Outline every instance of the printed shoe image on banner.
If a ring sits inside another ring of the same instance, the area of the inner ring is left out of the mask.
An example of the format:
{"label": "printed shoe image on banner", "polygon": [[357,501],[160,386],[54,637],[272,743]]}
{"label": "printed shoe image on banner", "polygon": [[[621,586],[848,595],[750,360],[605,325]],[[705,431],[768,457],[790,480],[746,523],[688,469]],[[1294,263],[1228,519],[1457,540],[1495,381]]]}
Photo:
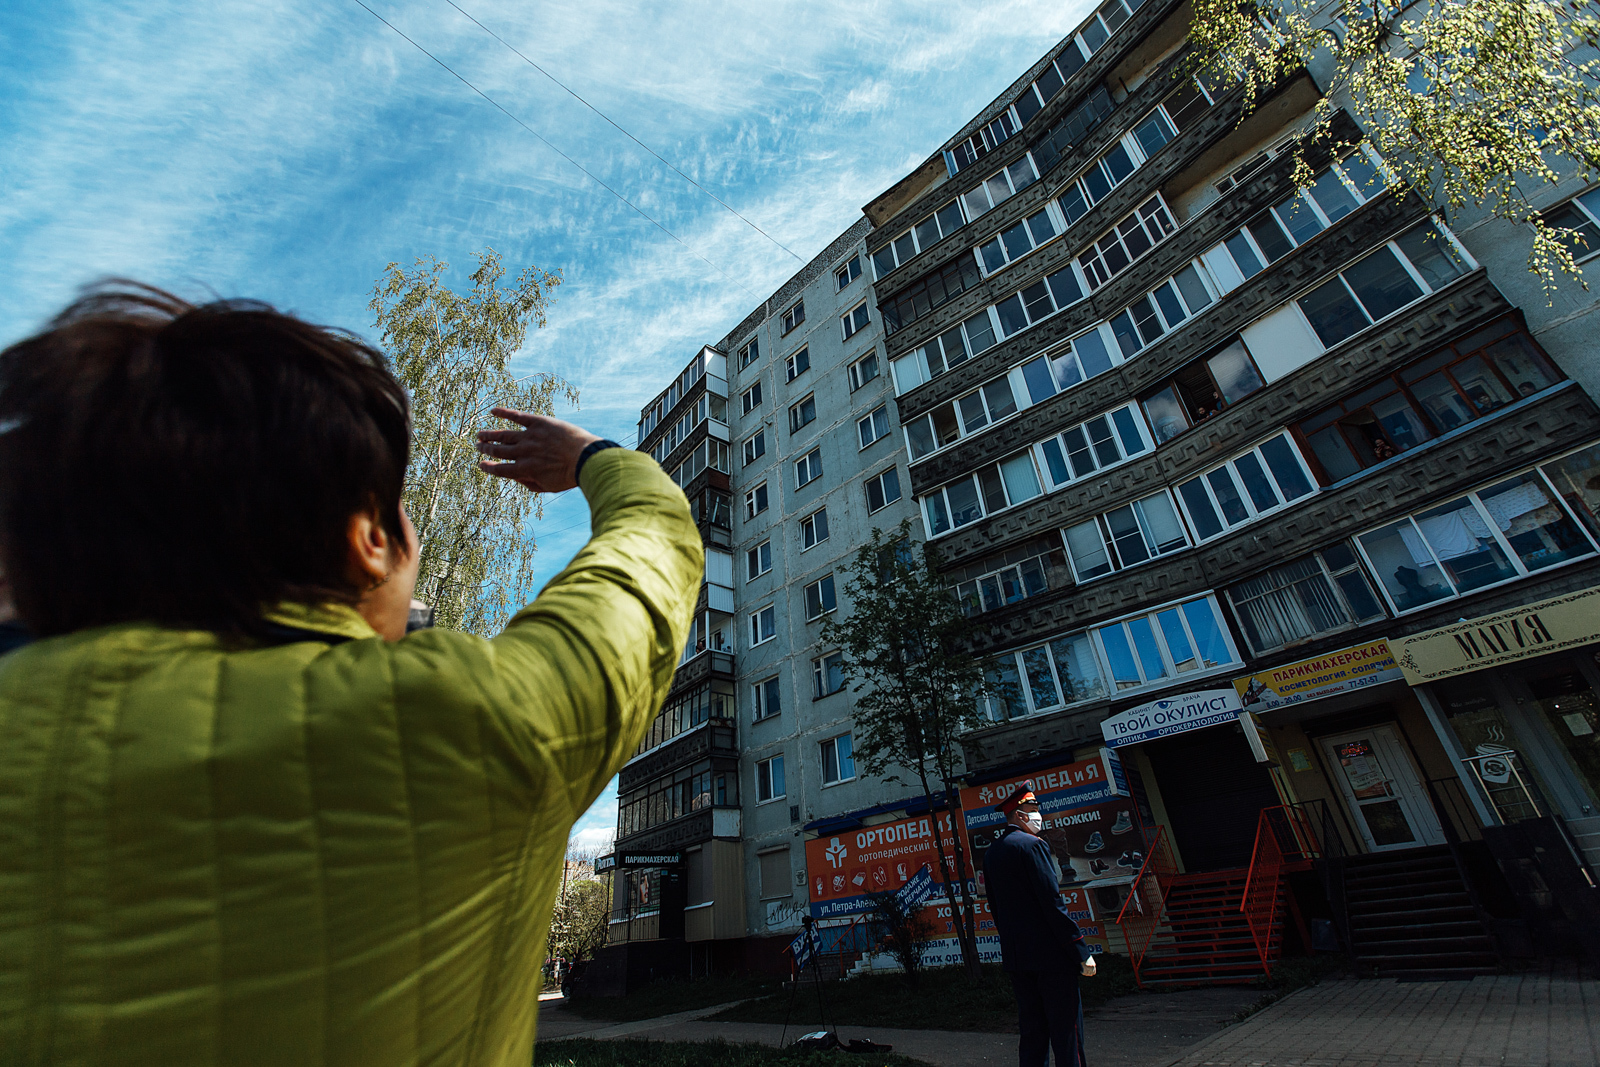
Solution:
{"label": "printed shoe image on banner", "polygon": [[1119,835],[1124,834],[1132,830],[1133,826],[1130,812],[1126,809],[1122,809],[1118,814],[1111,831],[1112,835]]}
{"label": "printed shoe image on banner", "polygon": [[1097,877],[1111,869],[1111,865],[1107,861],[1097,858],[1090,860],[1089,864],[1092,875]]}
{"label": "printed shoe image on banner", "polygon": [[1084,846],[1083,851],[1087,854],[1097,853],[1105,848],[1101,832],[1097,831],[1091,834]]}
{"label": "printed shoe image on banner", "polygon": [[1143,865],[1144,859],[1141,852],[1135,851],[1125,851],[1119,858],[1117,862],[1117,866],[1136,870]]}

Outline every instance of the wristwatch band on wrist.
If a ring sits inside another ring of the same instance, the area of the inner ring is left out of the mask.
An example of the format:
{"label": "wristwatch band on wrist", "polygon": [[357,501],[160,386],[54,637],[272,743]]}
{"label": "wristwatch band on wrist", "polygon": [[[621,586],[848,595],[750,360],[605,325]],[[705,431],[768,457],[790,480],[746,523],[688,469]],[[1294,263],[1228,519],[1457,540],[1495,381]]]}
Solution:
{"label": "wristwatch band on wrist", "polygon": [[581,476],[581,472],[585,464],[591,456],[606,449],[623,447],[618,443],[607,439],[602,439],[592,442],[584,448],[577,459],[574,477],[576,481]]}

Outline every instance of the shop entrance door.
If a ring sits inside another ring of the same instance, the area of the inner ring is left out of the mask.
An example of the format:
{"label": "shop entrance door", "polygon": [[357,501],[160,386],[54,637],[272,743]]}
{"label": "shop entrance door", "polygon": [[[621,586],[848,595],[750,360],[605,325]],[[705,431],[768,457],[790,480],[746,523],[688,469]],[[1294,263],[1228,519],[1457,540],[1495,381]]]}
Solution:
{"label": "shop entrance door", "polygon": [[1340,788],[1370,850],[1383,851],[1442,844],[1445,839],[1422,784],[1393,727],[1382,725],[1321,739]]}

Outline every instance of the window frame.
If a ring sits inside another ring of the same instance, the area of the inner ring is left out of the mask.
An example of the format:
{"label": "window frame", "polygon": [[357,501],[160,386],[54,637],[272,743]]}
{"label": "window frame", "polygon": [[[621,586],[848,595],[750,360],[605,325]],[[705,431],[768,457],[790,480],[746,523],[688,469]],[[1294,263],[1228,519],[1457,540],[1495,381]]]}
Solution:
{"label": "window frame", "polygon": [[[1028,446],[993,463],[986,463],[975,470],[943,484],[918,499],[928,540],[944,536],[1041,497],[1046,493],[1044,480],[1039,471],[1033,447]],[[1003,467],[1024,457],[1027,459],[1040,492],[1014,501]],[[947,492],[952,486],[967,484],[975,489],[974,502],[979,512],[977,516],[959,524],[954,523],[954,513]],[[984,485],[983,475],[993,472],[993,478],[1006,502],[1004,506],[991,509],[986,498],[993,488]],[[942,510],[946,526],[935,534],[933,516],[935,506]]]}
{"label": "window frame", "polygon": [[[1317,496],[1322,487],[1302,452],[1294,434],[1286,428],[1221,462],[1171,487],[1195,544],[1204,544],[1233,533],[1262,519],[1281,512]],[[1290,498],[1262,450],[1273,441],[1285,441],[1299,471],[1309,487],[1308,491]],[[1254,459],[1260,471],[1270,479],[1270,487],[1279,498],[1278,503],[1266,508],[1259,508],[1237,463],[1248,457]],[[1182,489],[1193,483],[1199,486],[1221,526],[1216,533],[1202,534],[1200,525]],[[1246,510],[1246,517],[1230,524],[1211,477],[1224,470],[1238,501]]]}
{"label": "window frame", "polygon": [[[1037,466],[1052,492],[1100,474],[1153,451],[1157,445],[1138,400],[1132,400],[1097,414],[1079,423],[1065,427],[1043,441],[1035,444]],[[1112,443],[1121,457],[1111,462],[1102,462],[1100,442],[1092,436],[1091,424],[1103,420],[1111,435],[1104,439]],[[1130,451],[1126,441],[1126,429],[1115,417],[1125,411],[1141,447],[1136,451]],[[1087,454],[1093,466],[1087,473],[1079,474],[1074,455]],[[1083,449],[1075,449],[1066,436],[1075,432],[1080,435],[1085,445]],[[1057,479],[1055,471],[1058,462],[1065,474],[1065,479]],[[1053,449],[1059,452],[1059,456],[1052,456]]]}
{"label": "window frame", "polygon": [[[773,640],[777,638],[776,613],[775,602],[769,602],[749,613],[751,643],[749,647],[754,648]],[[771,616],[765,621],[771,624],[771,632],[765,637],[759,635],[764,631],[762,616]]]}
{"label": "window frame", "polygon": [[[1301,646],[1325,637],[1353,630],[1389,617],[1386,603],[1366,568],[1365,559],[1355,548],[1349,540],[1336,543],[1346,547],[1352,558],[1352,565],[1333,568],[1322,554],[1325,550],[1317,550],[1265,569],[1249,577],[1232,583],[1224,589],[1229,606],[1238,622],[1240,634],[1255,656],[1264,656],[1279,651]],[[1255,625],[1245,605],[1255,601],[1263,601],[1274,594],[1285,594],[1312,576],[1280,585],[1275,589],[1250,596],[1236,595],[1235,591],[1246,582],[1258,581],[1307,559],[1316,561],[1317,573],[1345,615],[1346,623],[1332,629],[1312,631],[1276,644],[1259,647],[1250,635]],[[1374,616],[1359,616],[1339,578],[1352,573],[1364,584],[1379,612]]]}
{"label": "window frame", "polygon": [[754,411],[759,410],[763,404],[762,389],[762,383],[759,379],[741,394],[741,415],[747,415]]}
{"label": "window frame", "polygon": [[742,468],[750,465],[766,455],[765,427],[761,427],[745,438],[741,443]]}
{"label": "window frame", "polygon": [[[816,446],[794,461],[796,480],[796,491],[822,478],[823,470],[820,446]],[[804,464],[809,476],[802,478],[802,464]]]}
{"label": "window frame", "polygon": [[738,369],[741,371],[760,359],[759,337],[752,337],[746,344],[738,349]]}
{"label": "window frame", "polygon": [[[845,690],[847,686],[842,670],[842,651],[836,651],[813,658],[814,701],[824,699]],[[830,690],[823,690],[829,678],[829,663],[837,660],[838,668],[838,686]]]}
{"label": "window frame", "polygon": [[[881,362],[876,349],[848,364],[848,376],[851,392],[857,391],[881,375]],[[864,376],[860,368],[871,362],[871,373]]]}
{"label": "window frame", "polygon": [[[901,500],[903,495],[897,466],[893,466],[866,479],[863,483],[867,498],[868,514],[873,514],[884,509]],[[885,490],[883,480],[890,475],[894,476],[895,494],[891,499]],[[876,481],[879,486],[879,492],[883,502],[876,507],[872,506],[872,485]]]}
{"label": "window frame", "polygon": [[[750,683],[752,694],[752,722],[759,722],[780,715],[782,711],[781,675],[774,674]],[[776,693],[776,707],[772,707]]]}
{"label": "window frame", "polygon": [[786,382],[791,382],[810,369],[809,344],[801,346],[785,358]]}
{"label": "window frame", "polygon": [[837,286],[836,291],[841,292],[864,273],[861,261],[861,254],[857,253],[842,265],[834,270]]}
{"label": "window frame", "polygon": [[[1173,499],[1172,490],[1165,488],[1105,511],[1095,513],[1090,518],[1061,529],[1061,536],[1075,585],[1080,586],[1133,569],[1194,546],[1193,536],[1184,524],[1184,514]],[[1068,535],[1069,531],[1092,525],[1100,540],[1100,548],[1110,566],[1107,570],[1086,577],[1082,572],[1080,563],[1075,557]],[[1182,543],[1162,550],[1159,543],[1154,543],[1154,533],[1141,505],[1158,497],[1166,499],[1182,536]],[[1129,563],[1125,562],[1115,534],[1111,529],[1108,517],[1125,509],[1133,516],[1146,554],[1145,558]]]}
{"label": "window frame", "polygon": [[[849,731],[818,741],[819,755],[819,776],[821,788],[825,788],[856,780],[858,775],[853,754],[853,739]],[[841,754],[839,743],[842,739],[845,743],[845,752]],[[846,763],[849,767],[849,774],[843,774]],[[830,760],[833,777],[829,778]]]}
{"label": "window frame", "polygon": [[[786,777],[784,767],[784,754],[780,752],[765,759],[754,761],[756,783],[756,806],[786,800]],[[767,794],[763,799],[763,791]]]}
{"label": "window frame", "polygon": [[1586,227],[1595,232],[1588,242],[1590,247],[1581,254],[1574,250],[1573,255],[1574,261],[1581,264],[1600,255],[1600,186],[1593,186],[1542,212],[1541,219],[1548,226],[1555,227],[1550,218],[1565,210],[1574,210],[1582,217],[1587,217],[1587,222],[1574,227],[1562,226],[1558,228],[1578,234]]}
{"label": "window frame", "polygon": [[[824,506],[816,509],[801,519],[799,523],[801,547],[802,553],[827,540],[830,534],[826,513],[828,509]],[[821,536],[816,536],[819,525],[822,532]]]}
{"label": "window frame", "polygon": [[773,553],[770,538],[746,550],[747,570],[746,584],[771,572],[773,568]]}
{"label": "window frame", "polygon": [[[1244,665],[1239,650],[1234,642],[1220,604],[1212,592],[1200,596],[1178,600],[1102,623],[1093,624],[1088,629],[1105,666],[1108,695],[1115,700],[1129,693],[1172,684],[1185,678],[1196,679],[1236,670]],[[1184,609],[1191,603],[1204,603],[1209,607],[1212,621],[1226,649],[1232,658],[1229,662],[1209,667],[1199,663],[1192,670],[1180,672],[1159,618],[1164,612],[1176,610],[1185,637],[1199,660],[1200,653],[1193,627]],[[1132,662],[1141,680],[1125,687],[1120,687],[1102,632],[1119,626],[1128,627],[1128,634],[1134,639],[1129,647],[1133,650]],[[1145,620],[1157,643],[1157,649],[1167,674],[1153,677],[1148,674],[1137,646],[1139,640],[1130,628],[1136,620]]]}
{"label": "window frame", "polygon": [[767,479],[760,482],[745,493],[745,521],[748,522],[767,510],[770,505],[770,492]]}
{"label": "window frame", "polygon": [[[833,572],[829,572],[816,580],[804,586],[802,591],[804,616],[804,621],[812,622],[837,609],[837,591]],[[816,590],[815,603],[817,609],[813,614],[812,591]]]}
{"label": "window frame", "polygon": [[871,321],[867,301],[863,300],[840,317],[842,332],[842,340],[847,342],[857,333],[867,328]]}
{"label": "window frame", "polygon": [[[1161,245],[1176,232],[1178,225],[1162,194],[1158,191],[1117,221],[1074,258],[1088,284],[1089,293],[1097,292]],[[1149,244],[1135,255],[1126,242],[1135,231],[1142,233]],[[1119,249],[1124,260],[1121,266],[1112,269],[1105,258],[1113,248]],[[1091,270],[1091,263],[1099,264],[1099,272]],[[1156,222],[1158,218],[1165,218],[1165,228]],[[1152,232],[1152,226],[1161,231],[1158,235]]]}
{"label": "window frame", "polygon": [[790,435],[795,434],[817,420],[817,410],[814,390],[790,405],[789,409]]}
{"label": "window frame", "polygon": [[[961,199],[958,195],[943,204],[867,255],[873,269],[874,281],[881,281],[960,229],[971,221],[965,214]],[[937,240],[924,245],[920,234],[931,221]],[[953,205],[958,223],[946,230],[944,217]],[[900,255],[902,240],[907,242],[911,252],[903,260]],[[883,270],[883,254],[887,251],[892,265]]]}
{"label": "window frame", "polygon": [[[880,405],[865,416],[857,420],[858,438],[861,442],[858,447],[858,451],[866,449],[892,433],[886,403]],[[872,431],[872,436],[868,439],[865,428]],[[878,428],[881,420],[881,430]]]}
{"label": "window frame", "polygon": [[785,336],[804,323],[806,316],[803,297],[784,311],[780,317],[781,332],[779,336]]}

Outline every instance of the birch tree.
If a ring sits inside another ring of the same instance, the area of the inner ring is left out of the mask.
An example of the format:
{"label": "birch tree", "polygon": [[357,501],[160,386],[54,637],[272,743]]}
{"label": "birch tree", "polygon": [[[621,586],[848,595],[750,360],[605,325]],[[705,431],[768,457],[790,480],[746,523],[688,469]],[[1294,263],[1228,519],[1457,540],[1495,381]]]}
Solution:
{"label": "birch tree", "polygon": [[469,292],[455,293],[441,279],[450,266],[432,257],[418,260],[410,271],[390,262],[375,286],[370,305],[381,340],[412,400],[413,446],[404,502],[417,531],[421,554],[416,596],[435,607],[435,625],[488,635],[495,632],[532,597],[534,539],[525,528],[528,517],[542,515],[542,499],[515,483],[481,474],[474,445],[477,430],[500,427],[488,411],[496,405],[553,415],[556,397],[577,404],[578,391],[556,374],[539,372],[515,378],[509,366],[523,346],[530,321],[542,328],[560,275],[527,266],[510,286],[501,286],[506,271],[499,253],[489,248],[478,256]]}
{"label": "birch tree", "polygon": [[[925,545],[912,541],[908,519],[888,534],[877,528],[845,571],[848,615],[826,621],[822,639],[841,648],[844,674],[856,696],[852,735],[854,757],[865,772],[895,783],[909,774],[920,787],[935,821],[933,837],[942,870],[956,872],[956,881],[944,878],[944,890],[955,924],[968,977],[979,976],[970,864],[961,840],[958,774],[963,770],[959,736],[983,723],[977,703],[988,688],[981,663],[966,651],[976,627],[961,612],[956,598],[940,577]],[[948,811],[954,855],[948,857],[938,823],[940,813]]]}
{"label": "birch tree", "polygon": [[[1195,65],[1243,82],[1247,115],[1260,96],[1285,77],[1307,67],[1317,71],[1323,90],[1307,139],[1329,139],[1335,109],[1346,105],[1365,131],[1365,138],[1392,167],[1400,185],[1425,195],[1452,215],[1469,208],[1531,228],[1530,268],[1550,292],[1561,274],[1582,275],[1574,258],[1591,252],[1583,232],[1540,216],[1550,197],[1538,195],[1565,177],[1592,180],[1600,173],[1600,66],[1600,11],[1594,0],[1360,0],[1333,4],[1312,0],[1193,0],[1192,57]],[[1301,157],[1296,180],[1309,185],[1311,173]]]}

